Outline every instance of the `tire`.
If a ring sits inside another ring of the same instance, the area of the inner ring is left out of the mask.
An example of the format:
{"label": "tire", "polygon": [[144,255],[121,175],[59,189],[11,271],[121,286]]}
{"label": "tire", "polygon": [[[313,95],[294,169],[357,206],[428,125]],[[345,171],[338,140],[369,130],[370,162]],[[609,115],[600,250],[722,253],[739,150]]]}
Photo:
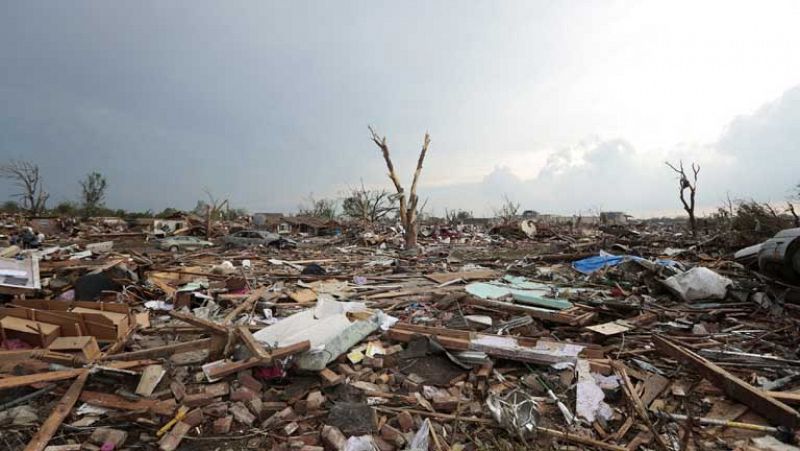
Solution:
{"label": "tire", "polygon": [[177,246],[171,246],[169,249],[169,251],[173,253],[177,253],[179,249],[178,248]]}

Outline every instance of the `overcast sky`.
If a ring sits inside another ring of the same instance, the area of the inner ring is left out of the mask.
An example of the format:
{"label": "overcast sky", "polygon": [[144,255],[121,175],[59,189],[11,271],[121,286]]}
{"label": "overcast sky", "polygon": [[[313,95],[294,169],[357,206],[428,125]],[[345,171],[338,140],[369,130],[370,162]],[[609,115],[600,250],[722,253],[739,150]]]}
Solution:
{"label": "overcast sky", "polygon": [[[677,211],[677,182],[663,160],[697,161],[702,165],[697,200],[702,207],[718,206],[727,195],[774,202],[784,200],[800,179],[800,26],[800,2],[624,1],[561,2],[365,1],[206,2],[202,1],[51,2],[0,0],[0,160],[23,159],[40,164],[53,204],[79,197],[78,180],[92,170],[105,174],[109,181],[108,206],[132,209],[192,208],[206,187],[217,196],[252,211],[293,211],[311,192],[317,197],[338,197],[355,184],[390,188],[381,156],[368,137],[368,123],[386,135],[401,177],[409,182],[425,130],[431,132],[432,142],[419,190],[431,213],[442,214],[446,206],[487,214],[505,193],[529,209],[569,214],[598,209],[625,210],[641,216]],[[0,180],[0,200],[14,193],[11,184]]]}

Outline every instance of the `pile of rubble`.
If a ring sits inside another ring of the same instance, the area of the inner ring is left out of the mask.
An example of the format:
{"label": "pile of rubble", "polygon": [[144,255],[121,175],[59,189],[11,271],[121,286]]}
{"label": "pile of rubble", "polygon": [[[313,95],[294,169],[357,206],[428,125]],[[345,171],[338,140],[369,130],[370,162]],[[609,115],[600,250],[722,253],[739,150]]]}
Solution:
{"label": "pile of rubble", "polygon": [[396,249],[392,237],[377,233],[302,240],[296,248],[262,247],[177,253],[156,249],[144,241],[94,241],[89,237],[48,237],[39,249],[25,250],[12,246],[0,250],[0,340],[0,445],[7,449],[46,450],[183,449],[412,450],[527,449],[679,450],[742,449],[792,450],[800,420],[800,359],[798,355],[800,228],[734,254],[711,237],[698,240],[668,231],[628,229],[620,233],[575,234],[549,233],[547,238],[530,239],[436,236],[420,239],[426,252],[410,253]]}

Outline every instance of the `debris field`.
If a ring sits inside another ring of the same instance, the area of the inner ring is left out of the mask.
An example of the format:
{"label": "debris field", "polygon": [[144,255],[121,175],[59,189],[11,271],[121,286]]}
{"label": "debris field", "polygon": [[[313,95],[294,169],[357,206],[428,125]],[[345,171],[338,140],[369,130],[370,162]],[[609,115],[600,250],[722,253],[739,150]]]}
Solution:
{"label": "debris field", "polygon": [[210,245],[194,249],[164,248],[146,234],[87,220],[68,234],[50,233],[36,250],[9,245],[0,249],[0,394],[0,448],[61,451],[74,450],[406,450],[795,450],[800,419],[800,303],[800,229],[785,230],[766,242],[731,243],[722,232],[695,238],[665,226],[631,223],[614,229],[544,230],[528,235],[465,231],[446,235],[421,233],[418,250],[403,251],[403,237],[390,228],[350,228],[333,237],[297,234],[275,246],[218,246],[222,229],[207,233]]}

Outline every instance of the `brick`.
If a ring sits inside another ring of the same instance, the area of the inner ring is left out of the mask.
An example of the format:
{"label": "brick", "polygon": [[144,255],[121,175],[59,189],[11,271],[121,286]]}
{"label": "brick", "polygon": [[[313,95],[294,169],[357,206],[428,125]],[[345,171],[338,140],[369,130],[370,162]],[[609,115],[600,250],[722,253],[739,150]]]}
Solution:
{"label": "brick", "polygon": [[232,404],[229,408],[229,410],[237,421],[248,426],[250,426],[255,422],[256,418],[249,410],[245,405],[240,402],[237,402]]}
{"label": "brick", "polygon": [[329,449],[336,451],[345,451],[347,444],[347,439],[341,431],[333,426],[323,425],[321,435],[324,445]]}
{"label": "brick", "polygon": [[263,402],[260,398],[256,397],[245,401],[245,404],[256,417],[260,417],[263,411]]}
{"label": "brick", "polygon": [[224,417],[219,418],[214,421],[212,426],[214,434],[220,435],[229,433],[230,431],[233,420],[232,416],[229,415]]}
{"label": "brick", "polygon": [[188,424],[192,427],[198,426],[204,422],[203,410],[199,408],[195,408],[187,413],[185,417],[184,417],[182,421]]}
{"label": "brick", "polygon": [[294,418],[295,414],[294,410],[290,407],[286,407],[286,408],[274,414],[262,423],[262,428],[268,428],[276,425],[284,421],[290,420]]}
{"label": "brick", "polygon": [[228,404],[224,402],[220,402],[216,403],[203,407],[203,414],[214,417],[221,417],[225,416],[228,412]]}
{"label": "brick", "polygon": [[398,449],[400,449],[399,448],[388,442],[384,440],[380,437],[373,437],[373,441],[377,447],[378,451],[394,451]]}
{"label": "brick", "polygon": [[432,403],[434,407],[437,411],[450,412],[454,412],[458,405],[458,398],[451,396],[447,396],[437,395],[433,397]]}
{"label": "brick", "polygon": [[402,432],[407,432],[411,431],[415,429],[415,422],[411,414],[405,411],[401,411],[397,416],[398,423],[400,428]]}
{"label": "brick", "polygon": [[382,358],[375,358],[365,357],[364,360],[364,364],[372,368],[383,368],[384,364],[384,362]]}
{"label": "brick", "polygon": [[221,400],[222,398],[216,397],[212,394],[206,393],[196,393],[194,394],[190,394],[185,396],[183,400],[184,405],[191,408],[196,407],[207,405]]}
{"label": "brick", "polygon": [[263,389],[263,384],[255,378],[252,375],[250,371],[245,371],[238,374],[238,380],[241,385],[253,391],[253,392],[260,393]]}
{"label": "brick", "polygon": [[89,442],[102,446],[105,443],[109,442],[113,444],[115,449],[121,448],[127,438],[127,432],[121,430],[103,427],[95,429],[89,438]]}
{"label": "brick", "polygon": [[162,451],[174,451],[179,445],[185,435],[191,428],[191,426],[181,421],[174,425],[172,429],[159,441],[159,449]]}
{"label": "brick", "polygon": [[235,402],[240,401],[246,401],[251,400],[257,397],[256,392],[244,387],[240,387],[232,392],[230,396],[230,400]]}
{"label": "brick", "polygon": [[380,430],[380,436],[385,440],[395,446],[400,447],[405,443],[405,439],[401,431],[385,423]]}

